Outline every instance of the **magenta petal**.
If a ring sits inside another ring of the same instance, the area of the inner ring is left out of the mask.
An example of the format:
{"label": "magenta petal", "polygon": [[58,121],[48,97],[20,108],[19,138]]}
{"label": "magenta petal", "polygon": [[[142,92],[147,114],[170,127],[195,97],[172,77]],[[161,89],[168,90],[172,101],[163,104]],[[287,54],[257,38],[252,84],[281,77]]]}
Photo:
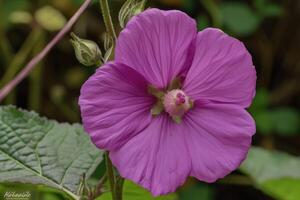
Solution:
{"label": "magenta petal", "polygon": [[152,192],[155,196],[169,193],[175,191],[177,187],[183,184],[190,172],[191,167],[191,163],[187,149],[187,145],[185,142],[183,133],[180,125],[173,122],[167,115],[163,114],[153,119],[153,120],[149,126],[139,134],[130,140],[121,148],[110,152],[110,156],[114,165],[115,165],[122,176],[135,182],[141,185]]}
{"label": "magenta petal", "polygon": [[111,150],[121,145],[137,134],[149,124],[151,120],[150,110],[154,99],[147,94],[147,84],[144,78],[134,70],[122,64],[115,64],[111,63],[103,66],[97,70],[95,74],[90,77],[81,88],[81,93],[79,101],[84,128],[89,133],[94,144],[103,149]]}
{"label": "magenta petal", "polygon": [[206,104],[200,105],[196,102],[195,108],[189,111],[184,120],[186,132],[186,138],[192,162],[192,170],[191,175],[205,182],[213,182],[220,178],[222,178],[234,170],[239,167],[240,163],[245,159],[251,143],[252,136],[255,132],[255,123],[251,116],[243,109],[238,106],[227,104]]}
{"label": "magenta petal", "polygon": [[209,100],[226,103],[237,104],[245,108],[250,105],[255,94],[256,76],[256,72],[252,62],[251,56],[243,44],[243,43],[229,36],[217,29],[209,28],[198,33],[194,58],[193,63],[187,75],[184,85],[184,91],[194,99],[199,100]]}
{"label": "magenta petal", "polygon": [[196,25],[195,21],[183,12],[174,10],[170,11],[164,11],[157,9],[148,9],[135,17],[129,22],[124,30],[120,34],[117,42],[115,58],[117,62],[123,63],[133,68],[139,72],[151,83],[158,87],[163,88],[176,76],[181,73],[187,71],[190,65],[187,63],[192,55],[191,51],[192,51],[191,45],[197,34]]}

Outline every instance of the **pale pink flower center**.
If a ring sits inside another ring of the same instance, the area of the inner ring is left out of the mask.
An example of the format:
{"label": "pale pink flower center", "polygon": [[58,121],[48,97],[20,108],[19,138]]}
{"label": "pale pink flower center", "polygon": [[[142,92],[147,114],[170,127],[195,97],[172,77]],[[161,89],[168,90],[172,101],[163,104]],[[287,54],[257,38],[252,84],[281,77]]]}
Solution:
{"label": "pale pink flower center", "polygon": [[163,100],[164,110],[172,117],[182,117],[191,107],[191,102],[190,98],[181,90],[179,89],[176,89],[169,91],[164,95]]}

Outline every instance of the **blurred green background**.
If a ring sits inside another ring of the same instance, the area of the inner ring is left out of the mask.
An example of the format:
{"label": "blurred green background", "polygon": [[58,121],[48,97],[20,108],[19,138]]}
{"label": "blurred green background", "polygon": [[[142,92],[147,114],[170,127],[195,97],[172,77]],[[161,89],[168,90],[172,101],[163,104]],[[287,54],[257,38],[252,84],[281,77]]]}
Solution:
{"label": "blurred green background", "polygon": [[[286,152],[296,157],[300,155],[300,55],[300,0],[294,0],[187,0],[152,0],[147,2],[147,6],[165,9],[178,9],[184,11],[197,20],[199,30],[209,27],[217,27],[244,42],[251,54],[258,74],[257,93],[255,100],[250,110],[257,123],[257,133],[253,139],[253,144],[269,150],[278,150]],[[0,0],[0,87],[6,84],[29,60],[32,56],[39,52],[80,6],[83,0]],[[80,115],[77,103],[81,84],[94,72],[95,68],[81,66],[75,58],[73,49],[69,41],[70,37],[65,37],[32,73],[5,99],[4,104],[13,104],[29,110],[34,110],[42,115],[63,122],[80,122]],[[178,192],[180,200],[262,200],[283,199],[287,198],[277,198],[272,192],[265,194],[248,181],[238,180],[244,185],[237,185],[235,179],[230,179],[211,184],[205,184],[191,178]],[[96,41],[103,50],[104,33],[105,29],[98,4],[96,0],[90,8],[82,15],[73,30],[78,36]],[[6,190],[31,191],[33,199],[58,200],[67,198],[58,192],[40,186],[1,184],[0,189],[0,198]],[[120,31],[117,18],[118,12],[124,1],[120,0],[111,0],[110,3],[113,19],[117,30]],[[92,178],[98,179],[104,171],[104,166],[100,166]],[[300,195],[289,199],[300,200]],[[238,179],[241,172],[234,172]],[[300,181],[296,187],[300,190]]]}

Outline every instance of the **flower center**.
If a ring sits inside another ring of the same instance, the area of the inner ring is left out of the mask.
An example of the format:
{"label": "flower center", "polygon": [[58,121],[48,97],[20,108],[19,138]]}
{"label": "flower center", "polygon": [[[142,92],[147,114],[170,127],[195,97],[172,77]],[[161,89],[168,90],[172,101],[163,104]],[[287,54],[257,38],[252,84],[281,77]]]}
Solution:
{"label": "flower center", "polygon": [[159,90],[154,87],[150,86],[148,88],[148,92],[157,98],[157,100],[156,104],[152,107],[151,112],[152,116],[158,116],[162,112],[164,111],[169,114],[169,115],[176,123],[180,123],[183,116],[186,112],[193,107],[193,101],[180,89],[173,89],[173,88],[166,91]]}
{"label": "flower center", "polygon": [[190,101],[189,97],[181,90],[179,89],[174,89],[176,90],[172,90],[166,93],[163,98],[163,102],[164,110],[172,117],[181,117],[191,108]]}

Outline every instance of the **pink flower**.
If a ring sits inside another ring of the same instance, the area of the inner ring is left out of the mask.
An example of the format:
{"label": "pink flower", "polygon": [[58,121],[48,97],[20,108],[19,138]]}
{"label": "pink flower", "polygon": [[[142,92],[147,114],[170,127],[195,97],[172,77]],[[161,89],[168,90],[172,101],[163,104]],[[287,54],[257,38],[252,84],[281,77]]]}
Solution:
{"label": "pink flower", "polygon": [[135,182],[150,190],[155,196],[175,191],[177,187],[183,184],[188,176],[192,176],[209,183],[225,176],[237,168],[245,158],[251,143],[251,138],[255,131],[255,122],[245,109],[250,105],[255,94],[256,72],[250,55],[242,43],[217,29],[209,28],[197,33],[195,21],[182,12],[174,10],[170,11],[164,11],[156,9],[148,9],[131,20],[120,34],[117,43],[114,62],[108,63],[97,70],[95,74],[90,77],[82,87],[79,101],[84,127],[97,147],[110,151],[110,158],[122,176]]}

